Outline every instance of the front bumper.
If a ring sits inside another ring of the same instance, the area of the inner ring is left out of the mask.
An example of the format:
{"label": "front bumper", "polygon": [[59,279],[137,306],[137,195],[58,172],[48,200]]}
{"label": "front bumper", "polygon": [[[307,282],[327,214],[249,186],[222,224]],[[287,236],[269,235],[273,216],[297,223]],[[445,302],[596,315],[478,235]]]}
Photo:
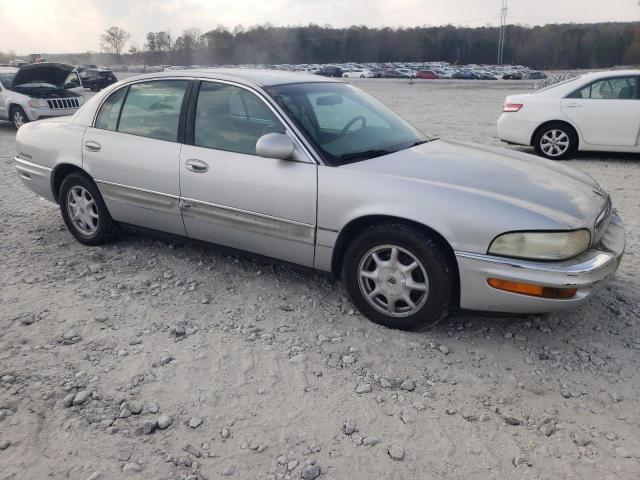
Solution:
{"label": "front bumper", "polygon": [[67,116],[75,114],[78,110],[78,108],[68,108],[54,109],[47,107],[27,107],[25,112],[30,121],[35,121],[41,119],[53,117],[63,116]]}
{"label": "front bumper", "polygon": [[[598,244],[593,248],[574,258],[559,262],[545,262],[503,258],[495,256],[462,252],[456,252],[461,284],[460,297],[460,308],[484,311],[523,313],[540,313],[574,307],[586,301],[598,286],[615,273],[621,261],[625,245],[625,230],[622,222],[618,215],[613,213],[607,230]],[[508,292],[493,288],[487,283],[489,278],[493,278],[557,288],[578,288],[576,295],[569,299],[549,299]]]}

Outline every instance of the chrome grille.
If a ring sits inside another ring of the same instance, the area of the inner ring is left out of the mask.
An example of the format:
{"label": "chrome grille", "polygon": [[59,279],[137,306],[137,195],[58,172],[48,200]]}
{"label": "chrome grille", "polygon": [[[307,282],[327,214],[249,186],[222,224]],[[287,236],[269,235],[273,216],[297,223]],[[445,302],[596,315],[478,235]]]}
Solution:
{"label": "chrome grille", "polygon": [[610,221],[612,210],[612,204],[611,200],[608,196],[603,210],[598,217],[595,224],[594,229],[594,237],[593,244],[598,243],[607,229]]}
{"label": "chrome grille", "polygon": [[47,103],[50,109],[56,110],[63,109],[75,109],[79,108],[79,102],[77,98],[66,98],[62,99],[46,99]]}

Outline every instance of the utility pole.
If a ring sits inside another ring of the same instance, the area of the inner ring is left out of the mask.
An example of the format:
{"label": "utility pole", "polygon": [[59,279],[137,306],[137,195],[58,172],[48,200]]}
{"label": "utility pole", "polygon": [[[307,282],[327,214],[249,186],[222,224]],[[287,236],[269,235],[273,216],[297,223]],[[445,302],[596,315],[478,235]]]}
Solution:
{"label": "utility pole", "polygon": [[500,10],[500,21],[499,40],[498,44],[497,65],[500,66],[503,64],[504,44],[505,44],[506,28],[507,15],[508,9],[507,4],[507,0],[502,0],[502,6]]}

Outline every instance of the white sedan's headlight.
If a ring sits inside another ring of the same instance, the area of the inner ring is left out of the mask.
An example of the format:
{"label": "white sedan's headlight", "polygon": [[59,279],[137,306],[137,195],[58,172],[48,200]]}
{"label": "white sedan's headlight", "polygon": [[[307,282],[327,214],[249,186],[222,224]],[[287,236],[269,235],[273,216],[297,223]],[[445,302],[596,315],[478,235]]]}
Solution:
{"label": "white sedan's headlight", "polygon": [[494,255],[536,260],[565,260],[576,256],[586,250],[590,244],[590,234],[588,230],[577,230],[564,232],[520,232],[506,233],[497,237],[490,245],[488,253]]}
{"label": "white sedan's headlight", "polygon": [[46,100],[42,99],[35,99],[33,98],[28,101],[29,106],[33,108],[44,107],[48,106]]}

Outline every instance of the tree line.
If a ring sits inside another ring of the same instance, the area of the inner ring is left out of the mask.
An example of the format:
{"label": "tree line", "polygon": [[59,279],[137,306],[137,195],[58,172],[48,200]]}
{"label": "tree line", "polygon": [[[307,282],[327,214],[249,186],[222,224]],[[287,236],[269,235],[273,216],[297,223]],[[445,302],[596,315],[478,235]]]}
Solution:
{"label": "tree line", "polygon": [[[280,64],[359,62],[375,62],[444,61],[454,64],[495,64],[499,32],[497,27],[468,28],[451,26],[403,28],[370,28],[363,26],[336,28],[315,25],[286,27],[259,25],[246,29],[238,26],[232,31],[221,27],[205,32],[192,28],[175,37],[168,31],[148,32],[142,51],[132,50],[129,54],[149,64],[207,64]],[[526,65],[535,68],[603,68],[619,65],[640,65],[640,22],[623,23],[573,24],[560,24],[532,27],[509,25],[506,31],[505,63]]]}
{"label": "tree line", "polygon": [[[495,64],[499,32],[497,27],[472,28],[451,26],[400,28],[369,28],[365,26],[338,28],[310,24],[306,26],[277,27],[269,25],[261,25],[245,28],[239,26],[232,30],[220,27],[204,32],[193,27],[174,37],[170,31],[148,32],[142,47],[131,45],[129,33],[117,27],[111,27],[100,36],[102,54],[46,55],[75,63],[84,63],[142,65],[162,65],[281,64],[363,62],[399,62],[444,61],[454,64]],[[640,22],[586,24],[554,24],[532,27],[507,25],[504,63],[525,65],[537,69],[569,69],[606,68],[614,66],[640,64]]]}

